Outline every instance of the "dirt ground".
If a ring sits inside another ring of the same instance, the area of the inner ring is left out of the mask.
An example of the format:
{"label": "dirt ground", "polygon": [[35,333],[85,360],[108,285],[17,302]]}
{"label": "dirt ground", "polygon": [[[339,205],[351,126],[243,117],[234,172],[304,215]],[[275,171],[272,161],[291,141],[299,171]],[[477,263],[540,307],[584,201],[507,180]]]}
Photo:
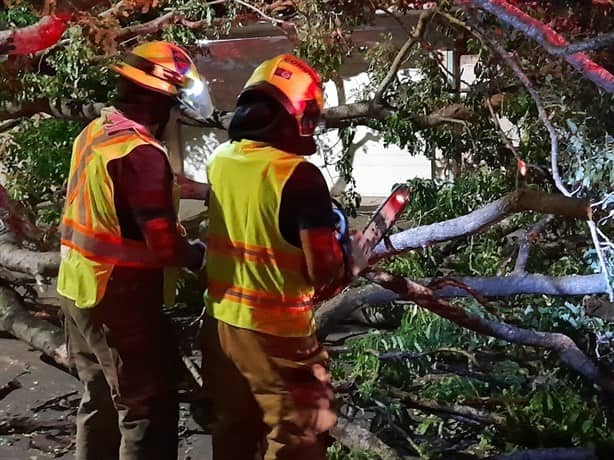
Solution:
{"label": "dirt ground", "polygon": [[[0,460],[39,460],[54,459],[72,460],[74,456],[73,438],[74,434],[74,416],[79,402],[81,387],[77,379],[70,375],[41,360],[39,352],[32,350],[24,343],[5,335],[0,337],[0,388],[16,377],[22,387],[13,391],[0,401]],[[180,437],[179,460],[205,460],[212,459],[210,437],[193,419],[189,405],[182,402],[179,429]]]}

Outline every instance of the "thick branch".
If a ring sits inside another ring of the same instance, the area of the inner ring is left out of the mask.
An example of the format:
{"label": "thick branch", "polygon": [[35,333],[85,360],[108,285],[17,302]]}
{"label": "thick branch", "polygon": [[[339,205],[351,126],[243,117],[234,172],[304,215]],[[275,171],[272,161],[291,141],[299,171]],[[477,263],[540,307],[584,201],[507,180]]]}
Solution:
{"label": "thick branch", "polygon": [[[566,39],[550,27],[527,14],[504,0],[469,0],[472,4],[494,15],[501,20],[535,40],[549,52],[553,48],[564,51],[569,45]],[[608,92],[614,92],[614,75],[592,60],[583,52],[568,54],[563,53],[564,59],[575,68],[596,84]]]}
{"label": "thick branch", "polygon": [[502,322],[496,322],[477,316],[451,304],[440,298],[436,298],[434,293],[426,287],[405,278],[382,272],[366,274],[369,279],[399,294],[401,299],[412,301],[425,308],[443,317],[480,334],[494,337],[518,344],[547,348],[558,352],[560,359],[589,381],[599,385],[610,397],[614,397],[614,377],[599,367],[581,351],[569,337],[563,334],[527,330]]}
{"label": "thick branch", "polygon": [[549,53],[558,56],[564,56],[570,54],[574,54],[579,52],[595,50],[603,48],[614,46],[614,33],[605,33],[584,41],[572,43],[564,47],[553,47],[548,44],[543,46]]}
{"label": "thick branch", "polygon": [[58,251],[48,252],[37,252],[22,248],[17,243],[10,233],[0,234],[0,266],[13,271],[29,274],[34,276],[39,275],[49,276],[57,274],[59,267],[60,259],[60,255]]}
{"label": "thick branch", "polygon": [[[588,294],[606,293],[606,283],[600,274],[576,276],[553,277],[537,274],[523,274],[498,277],[460,277],[455,279],[485,297],[503,297],[521,295],[542,294],[560,296],[578,296]],[[342,294],[326,302],[317,310],[316,315],[318,336],[323,339],[333,331],[338,322],[348,317],[354,311],[366,305],[375,304],[383,304],[400,300],[399,294],[372,284],[348,289]],[[437,298],[463,297],[472,295],[466,290],[451,286],[447,286],[433,292]],[[417,281],[425,286],[433,281],[427,279]]]}
{"label": "thick branch", "polygon": [[[330,108],[325,111],[324,116],[327,129],[332,129],[346,127],[352,124],[366,124],[372,120],[384,120],[397,113],[398,116],[412,121],[417,129],[425,129],[451,123],[470,120],[477,116],[470,108],[461,104],[452,104],[442,108],[428,115],[419,115],[398,113],[381,105],[374,105],[369,102],[359,102]],[[21,103],[6,101],[0,102],[0,120],[11,120],[23,117],[29,117],[39,113],[45,113],[57,118],[79,120],[90,120],[98,116],[105,103],[96,102],[88,103],[83,103],[67,100],[51,101],[46,98]],[[183,123],[205,128],[203,127],[227,130],[234,112],[215,111],[210,120],[205,123],[189,123],[187,119]]]}
{"label": "thick branch", "polygon": [[184,14],[178,11],[171,11],[150,21],[140,24],[125,27],[119,30],[116,38],[121,41],[140,35],[156,33],[169,24],[181,24],[191,29],[200,29],[207,25],[207,20],[194,21],[190,21],[186,19]]}
{"label": "thick branch", "polygon": [[390,251],[382,242],[374,250],[374,258],[381,258],[395,253],[426,247],[433,244],[469,235],[476,233],[496,223],[511,214],[524,211],[531,211],[562,216],[567,218],[582,219],[589,219],[591,215],[590,205],[586,200],[527,189],[522,189],[511,193],[489,204],[466,215],[445,221],[418,227],[394,234],[389,240],[395,249]]}
{"label": "thick branch", "polygon": [[324,120],[328,129],[341,128],[358,124],[365,124],[369,121],[374,120],[384,120],[396,114],[400,118],[410,120],[418,130],[436,127],[440,125],[471,120],[477,116],[469,107],[462,104],[452,104],[442,108],[428,115],[420,115],[398,112],[392,108],[376,103],[369,101],[365,101],[334,107],[327,109],[324,114]]}
{"label": "thick branch", "polygon": [[28,117],[40,113],[46,113],[56,118],[78,120],[89,120],[98,116],[105,104],[93,102],[91,103],[84,103],[67,100],[60,100],[54,101],[46,99],[39,99],[37,100],[20,103],[9,101],[4,101],[0,102],[0,120],[16,119],[22,117]]}
{"label": "thick branch", "polygon": [[[400,460],[401,458],[396,452],[377,437],[375,434],[342,416],[338,416],[337,424],[330,430],[330,434],[340,443],[353,450],[366,450],[375,453],[383,460]],[[402,457],[407,459],[415,457]]]}
{"label": "thick branch", "polygon": [[63,331],[49,323],[31,316],[24,308],[21,301],[15,292],[4,287],[0,287],[0,330],[4,330],[29,344],[34,348],[41,351],[46,355],[52,358],[59,364],[66,367],[70,367],[68,360]]}

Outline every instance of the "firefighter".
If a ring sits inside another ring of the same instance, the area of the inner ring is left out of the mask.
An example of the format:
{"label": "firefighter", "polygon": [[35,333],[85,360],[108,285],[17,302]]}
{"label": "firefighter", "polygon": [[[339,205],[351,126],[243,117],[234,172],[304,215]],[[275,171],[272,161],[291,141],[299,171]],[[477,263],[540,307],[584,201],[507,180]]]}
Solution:
{"label": "firefighter", "polygon": [[206,118],[212,111],[206,84],[200,77],[194,64],[184,50],[167,42],[152,42],[137,46],[121,63],[111,68],[119,75],[118,96],[113,107],[107,108],[79,134],[74,143],[61,231],[61,262],[57,287],[62,300],[68,351],[85,389],[77,414],[76,460],[176,459],[178,410],[175,366],[179,362],[170,327],[162,315],[164,266],[201,267],[205,247],[188,243],[178,227],[174,195],[177,189],[165,149],[159,141],[172,109],[178,104],[189,117]]}
{"label": "firefighter", "polygon": [[314,297],[324,292],[333,292],[350,277],[351,263],[344,263],[344,254],[335,232],[331,199],[325,180],[319,170],[304,158],[317,150],[313,135],[323,110],[323,97],[320,77],[309,65],[293,55],[282,55],[264,62],[254,71],[240,95],[229,129],[229,141],[216,149],[207,168],[209,183],[209,223],[206,240],[208,251],[207,275],[208,288],[205,294],[205,316],[201,331],[205,387],[215,407],[217,418],[213,436],[213,459],[218,460],[285,459],[325,459],[328,442],[327,430],[334,425],[336,418],[332,405],[333,395],[327,368],[328,355],[315,336],[313,311]]}

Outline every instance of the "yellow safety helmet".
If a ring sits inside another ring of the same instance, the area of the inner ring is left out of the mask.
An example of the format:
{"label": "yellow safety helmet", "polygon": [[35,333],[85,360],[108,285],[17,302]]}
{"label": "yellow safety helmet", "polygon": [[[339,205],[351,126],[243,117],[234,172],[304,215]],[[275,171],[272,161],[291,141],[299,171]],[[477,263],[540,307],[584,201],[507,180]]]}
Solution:
{"label": "yellow safety helmet", "polygon": [[175,97],[189,117],[203,120],[210,116],[214,110],[206,81],[202,79],[194,63],[187,53],[180,47],[164,41],[155,41],[142,44],[134,48],[122,62],[116,65],[112,65],[111,69],[127,79],[140,86],[156,92]]}
{"label": "yellow safety helmet", "polygon": [[320,77],[314,69],[298,57],[288,54],[283,54],[261,63],[255,70],[245,85],[238,99],[237,105],[240,105],[246,99],[247,95],[255,91],[261,91],[272,97],[280,103],[288,113],[296,118],[300,136],[312,136],[320,120],[324,107],[322,84]]}

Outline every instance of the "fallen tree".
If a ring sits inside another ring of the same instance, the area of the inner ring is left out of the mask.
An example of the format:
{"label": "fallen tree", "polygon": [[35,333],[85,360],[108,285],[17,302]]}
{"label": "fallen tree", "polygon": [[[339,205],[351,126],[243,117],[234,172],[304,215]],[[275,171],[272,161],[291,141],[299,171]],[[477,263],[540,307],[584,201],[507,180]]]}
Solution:
{"label": "fallen tree", "polygon": [[24,307],[21,299],[14,290],[0,286],[0,330],[6,331],[29,344],[34,348],[42,352],[64,368],[70,368],[69,364],[63,331],[59,328],[52,325],[46,321],[32,317]]}

